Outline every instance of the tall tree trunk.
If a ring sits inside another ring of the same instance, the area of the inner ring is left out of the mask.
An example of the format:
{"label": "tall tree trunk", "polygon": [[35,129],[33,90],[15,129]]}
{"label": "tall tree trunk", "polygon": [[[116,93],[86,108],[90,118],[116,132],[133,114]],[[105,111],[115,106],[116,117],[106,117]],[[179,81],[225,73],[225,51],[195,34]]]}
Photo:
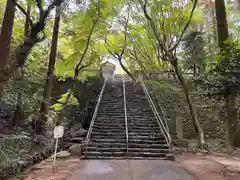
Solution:
{"label": "tall tree trunk", "polygon": [[[216,23],[217,25],[215,15],[215,10],[214,6],[210,6],[210,17],[212,21],[213,27],[213,38],[217,43],[217,32]],[[216,2],[214,2],[212,1],[214,0],[209,0],[210,5],[211,4]]]}
{"label": "tall tree trunk", "polygon": [[225,47],[224,43],[228,38],[229,34],[228,33],[228,29],[227,18],[225,5],[225,1],[223,0],[216,0],[215,3],[216,18],[218,38],[218,44],[222,51]]}
{"label": "tall tree trunk", "polygon": [[[231,87],[230,87],[226,89],[225,103],[226,111],[227,118],[226,116],[226,130],[227,134],[226,139],[226,145],[230,147],[234,147],[235,128],[237,116],[236,115],[236,100],[237,96],[235,92],[234,91],[233,92]],[[216,16],[218,35],[218,44],[222,52],[225,50],[226,46],[225,42],[228,38],[229,37],[227,19],[226,11],[225,2],[224,0],[218,0],[216,1],[215,2]]]}
{"label": "tall tree trunk", "polygon": [[[6,68],[8,62],[7,60],[10,48],[11,39],[13,28],[15,12],[15,5],[13,2],[13,0],[7,0],[4,16],[2,24],[1,32],[0,37],[0,70],[2,70]],[[0,98],[1,100],[4,88],[4,81],[0,81]]]}
{"label": "tall tree trunk", "polygon": [[194,106],[191,97],[189,93],[189,90],[182,73],[181,69],[178,64],[178,60],[175,60],[171,62],[171,63],[174,68],[176,74],[181,84],[186,97],[187,104],[188,104],[191,116],[195,130],[198,133],[199,143],[200,146],[205,147],[204,133],[198,120],[195,107]]}
{"label": "tall tree trunk", "polygon": [[[9,65],[4,68],[0,68],[0,82],[7,82],[16,70],[17,70],[24,65],[30,52],[34,46],[38,43],[43,41],[46,37],[44,33],[41,36],[40,34],[45,28],[46,24],[46,20],[54,7],[55,7],[57,3],[56,1],[58,0],[54,0],[44,11],[44,15],[42,19],[41,17],[36,23],[34,20],[30,26],[29,34],[27,38],[26,36],[23,41],[16,49],[16,55],[14,59],[9,64]],[[10,1],[12,0],[8,0]]]}
{"label": "tall tree trunk", "polygon": [[[23,100],[22,95],[22,91],[21,91],[17,92],[17,94],[16,106],[15,110],[13,114],[12,121],[12,126],[14,126],[18,124],[18,125],[23,123],[24,121],[24,112],[22,108],[22,102]],[[28,20],[26,17],[25,21],[24,34],[25,37],[28,37],[29,33],[29,29],[30,25]],[[17,71],[19,71],[19,75],[17,76],[19,76],[18,80],[21,81],[22,81],[24,77],[24,73],[23,66],[22,68]],[[28,3],[27,8],[27,12],[30,16],[31,12],[31,5],[32,4]]]}
{"label": "tall tree trunk", "polygon": [[226,143],[227,146],[232,147],[234,146],[234,142],[236,131],[236,127],[237,111],[236,104],[237,104],[236,100],[237,96],[236,93],[230,90],[230,91],[228,95],[225,99],[227,116],[226,119],[226,128],[227,132]]}
{"label": "tall tree trunk", "polygon": [[58,41],[59,27],[60,22],[61,6],[59,2],[57,3],[56,9],[54,25],[52,40],[52,42],[50,56],[48,67],[47,78],[45,84],[43,96],[43,100],[41,104],[40,111],[40,118],[37,120],[36,125],[36,131],[37,133],[41,133],[44,129],[45,120],[46,120],[45,116],[47,115],[48,111],[52,88],[52,84],[54,69],[56,60],[57,48]]}

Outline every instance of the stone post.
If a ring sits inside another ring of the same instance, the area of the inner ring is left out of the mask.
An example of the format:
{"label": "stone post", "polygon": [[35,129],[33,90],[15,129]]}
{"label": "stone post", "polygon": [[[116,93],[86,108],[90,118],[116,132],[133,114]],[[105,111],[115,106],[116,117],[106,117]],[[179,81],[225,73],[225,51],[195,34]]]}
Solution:
{"label": "stone post", "polygon": [[177,138],[179,139],[183,139],[183,125],[182,118],[178,117],[177,119],[176,117],[176,126]]}

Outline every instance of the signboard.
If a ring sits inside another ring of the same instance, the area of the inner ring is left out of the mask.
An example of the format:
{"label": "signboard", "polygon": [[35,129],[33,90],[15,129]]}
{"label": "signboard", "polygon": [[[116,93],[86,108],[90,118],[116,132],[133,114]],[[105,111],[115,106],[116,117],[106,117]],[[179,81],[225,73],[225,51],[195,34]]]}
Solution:
{"label": "signboard", "polygon": [[63,137],[64,131],[64,127],[62,126],[55,126],[54,131],[54,137],[55,139]]}
{"label": "signboard", "polygon": [[54,131],[54,137],[56,140],[55,149],[53,163],[53,171],[54,173],[56,158],[58,144],[58,139],[62,137],[63,137],[64,131],[64,127],[62,126],[55,126]]}

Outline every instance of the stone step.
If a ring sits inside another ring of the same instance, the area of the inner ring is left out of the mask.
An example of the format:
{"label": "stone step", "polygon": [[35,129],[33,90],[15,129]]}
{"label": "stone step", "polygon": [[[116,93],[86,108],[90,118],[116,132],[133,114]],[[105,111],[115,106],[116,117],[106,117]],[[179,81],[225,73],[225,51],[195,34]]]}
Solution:
{"label": "stone step", "polygon": [[121,96],[123,97],[116,97],[111,96],[104,98],[101,100],[101,104],[99,104],[103,106],[101,107],[110,107],[111,105],[116,106],[122,105],[124,104],[124,100],[123,98],[125,97]]}
{"label": "stone step", "polygon": [[108,113],[100,111],[97,113],[97,117],[101,119],[109,118],[110,119],[114,117],[115,118],[123,118],[124,120],[125,116],[124,113],[118,113],[106,112]]}
{"label": "stone step", "polygon": [[136,119],[130,118],[132,119],[128,118],[127,121],[130,126],[131,124],[134,125],[136,124],[149,125],[149,126],[154,125],[156,124],[157,120],[153,119]]}
{"label": "stone step", "polygon": [[[124,120],[120,121],[116,121],[112,120],[108,122],[106,121],[97,120],[94,122],[94,126],[106,129],[110,129],[116,127],[123,127],[127,126],[125,124],[125,121]],[[127,125],[130,129],[140,129],[144,130],[144,129],[148,130],[152,129],[157,130],[161,129],[160,128],[156,122],[156,124],[154,123],[147,122],[143,123],[142,121],[142,123],[138,122],[131,123],[127,122]]]}
{"label": "stone step", "polygon": [[91,135],[91,139],[118,139],[122,141],[123,140],[127,141],[126,140],[126,134],[122,134],[122,135],[115,136],[111,135]]}
{"label": "stone step", "polygon": [[105,129],[99,128],[101,129],[97,128],[93,128],[92,132],[96,132],[100,133],[98,132],[109,133],[124,133],[125,132],[125,128],[119,129]]}
{"label": "stone step", "polygon": [[166,153],[157,152],[159,153],[155,152],[130,152],[129,150],[128,155],[130,157],[140,157],[138,156],[143,157],[165,157],[165,155]]}
{"label": "stone step", "polygon": [[140,116],[147,115],[153,115],[154,117],[154,114],[152,110],[149,110],[145,111],[137,109],[132,108],[127,110],[128,112],[128,114],[133,115],[142,115]]}
{"label": "stone step", "polygon": [[128,132],[131,133],[140,133],[144,132],[150,134],[148,135],[157,133],[161,134],[161,132],[159,128],[155,128],[155,130],[153,129],[146,129],[146,127],[143,131],[143,129],[139,129],[135,128],[134,129],[132,128],[128,128]]}
{"label": "stone step", "polygon": [[150,137],[148,136],[153,137],[161,137],[164,135],[160,132],[149,133],[140,131],[141,132],[136,132],[128,131],[128,135],[129,137],[134,136],[145,136]]}
{"label": "stone step", "polygon": [[107,152],[91,151],[86,151],[88,152],[83,152],[83,155],[86,156],[108,156],[119,157],[124,156],[137,157],[141,156],[139,157],[165,157],[165,153],[160,153],[144,152],[127,152],[129,153],[125,152],[112,152],[108,151],[110,152],[105,151]]}
{"label": "stone step", "polygon": [[118,133],[120,132],[115,133],[109,132],[100,132],[102,131],[98,132],[92,131],[91,135],[95,136],[99,135],[104,136],[110,136],[108,135],[116,137],[123,136],[125,136],[125,132],[122,132]]}
{"label": "stone step", "polygon": [[94,126],[98,126],[102,128],[106,127],[107,128],[111,128],[124,126],[125,128],[125,121],[123,120],[119,121],[119,120],[117,121],[113,119],[113,120],[110,121],[98,120],[95,121]]}
{"label": "stone step", "polygon": [[82,156],[81,159],[96,160],[101,159],[106,160],[111,159],[118,160],[127,159],[127,156],[118,157],[106,156]]}
{"label": "stone step", "polygon": [[[116,136],[120,135],[125,134],[125,128],[121,129],[122,130],[116,129],[106,129],[108,130],[93,128],[92,133],[94,135],[107,135]],[[163,136],[163,135],[160,130],[158,131],[146,131],[148,132],[139,130],[138,131],[136,130],[132,131],[132,129],[128,129],[128,135],[131,136],[149,136],[154,137],[152,136],[156,137]]]}
{"label": "stone step", "polygon": [[[150,116],[144,117],[145,116],[141,117],[137,117],[129,116],[127,118],[127,122],[130,123],[143,123],[147,124],[148,123],[153,123],[158,121],[154,118],[156,117],[148,117]],[[106,121],[106,123],[117,121],[116,122],[122,121],[120,122],[125,122],[125,117],[124,115],[118,116],[106,116],[108,115],[102,116],[100,117],[99,113],[98,113],[96,118],[103,121],[103,122]]]}
{"label": "stone step", "polygon": [[154,136],[140,136],[134,135],[136,136],[130,135],[128,135],[128,139],[131,139],[129,140],[134,139],[149,140],[154,140],[152,141],[159,140],[164,140],[165,142],[165,140],[164,136],[158,136],[160,137]]}
{"label": "stone step", "polygon": [[147,121],[128,121],[128,123],[127,123],[130,128],[131,126],[133,127],[137,126],[135,127],[140,127],[153,128],[157,128],[155,127],[159,128],[159,126],[157,122],[158,121],[154,122],[156,121],[145,120]]}
{"label": "stone step", "polygon": [[114,120],[119,121],[124,121],[125,123],[125,117],[123,113],[122,114],[118,113],[120,114],[110,114],[99,112],[98,111],[96,118],[103,121],[103,120],[110,121]]}
{"label": "stone step", "polygon": [[[97,117],[94,123],[94,125],[99,126],[102,128],[106,127],[107,128],[113,128],[117,126],[117,127],[120,126],[126,126],[126,123],[124,119],[120,120],[117,120],[113,118],[114,119],[106,120],[102,120],[98,118]],[[143,122],[131,121],[127,121],[127,126],[131,128],[135,128],[144,129],[142,128],[149,129],[155,129],[159,130],[160,128],[157,122],[153,122],[147,121]]]}
{"label": "stone step", "polygon": [[105,112],[109,113],[107,112],[112,113],[124,113],[124,108],[122,107],[117,107],[111,108],[105,107],[103,108],[102,106],[101,109],[100,107],[98,111],[101,112]]}
{"label": "stone step", "polygon": [[[111,103],[102,101],[101,102],[99,109],[103,109],[101,108],[106,109],[111,108],[111,109],[117,108],[121,108],[121,110],[124,109],[124,102],[123,102],[120,100],[118,100],[118,102]],[[114,109],[116,110],[118,109]]]}
{"label": "stone step", "polygon": [[160,128],[155,126],[156,127],[152,127],[146,126],[147,127],[141,126],[136,125],[134,126],[128,126],[128,129],[133,131],[136,130],[149,131],[153,130],[154,131],[160,131]]}
{"label": "stone step", "polygon": [[[94,124],[94,127],[92,128],[96,128],[107,129],[105,130],[109,129],[112,130],[110,129],[125,128],[126,128],[125,123],[117,124],[119,123],[112,123],[111,125],[105,124],[104,125]],[[159,131],[161,129],[157,126],[158,127],[154,126],[148,126],[144,127],[144,125],[140,126],[136,125],[129,126],[128,124],[128,129],[133,131],[136,130],[150,131],[149,130]]]}
{"label": "stone step", "polygon": [[119,152],[121,151],[116,152],[104,151],[103,152],[97,151],[87,151],[82,153],[84,154],[82,155],[87,156],[112,156],[116,157],[127,156],[127,153],[125,152]]}
{"label": "stone step", "polygon": [[155,119],[155,117],[153,113],[147,113],[147,114],[139,112],[129,112],[129,110],[127,115],[128,119],[139,119],[137,118],[144,119]]}
{"label": "stone step", "polygon": [[[100,133],[98,132],[109,133],[123,133],[125,132],[125,128],[115,128],[117,129],[110,128],[106,129],[102,128],[93,128],[92,132],[96,132]],[[149,130],[144,129],[144,133],[147,133],[149,135],[157,134],[161,134],[160,130],[156,131],[156,130],[147,129]],[[139,135],[143,133],[143,130],[141,129],[134,129],[128,128],[128,133],[132,133],[139,134]]]}
{"label": "stone step", "polygon": [[147,113],[143,113],[139,111],[134,112],[132,111],[128,111],[127,113],[127,117],[131,118],[135,118],[140,117],[141,119],[150,118],[155,118],[155,116],[153,112]]}
{"label": "stone step", "polygon": [[97,147],[103,147],[107,148],[108,147],[117,148],[121,147],[121,148],[125,147],[126,149],[126,143],[117,143],[119,142],[111,143],[106,143],[102,144],[104,143],[94,142],[90,141],[88,145],[88,146]]}
{"label": "stone step", "polygon": [[[126,139],[126,134],[119,136],[116,137],[111,135],[106,136],[102,135],[92,135],[90,140],[93,142],[126,142],[127,138]],[[159,142],[164,143],[166,142],[164,137],[163,136],[159,137],[142,136],[128,136],[128,142],[134,142],[149,141],[150,143],[154,141],[154,142],[159,143]]]}
{"label": "stone step", "polygon": [[106,109],[100,108],[99,107],[98,112],[109,114],[121,114],[119,115],[124,114],[124,110],[121,106],[120,108],[112,109]]}
{"label": "stone step", "polygon": [[[153,152],[158,153],[169,153],[169,149],[151,148],[128,148],[128,152],[150,152],[155,153]],[[91,151],[106,152],[127,152],[127,149],[125,148],[103,148],[93,147],[89,147],[88,146],[87,151]]]}
{"label": "stone step", "polygon": [[99,120],[95,121],[94,125],[105,126],[111,127],[119,125],[125,125],[125,120],[123,119],[117,119],[105,120],[101,120],[97,119]]}
{"label": "stone step", "polygon": [[138,156],[134,157],[126,157],[128,156],[120,157],[104,156],[82,156],[81,159],[95,160],[99,159],[106,160],[112,160],[110,159],[119,160],[127,159],[138,160],[166,160],[166,158],[164,157],[136,157]]}
{"label": "stone step", "polygon": [[[106,127],[112,127],[112,128],[116,127],[123,126],[125,127],[126,125],[125,121],[121,120],[123,121],[118,121],[114,120],[108,121],[99,120],[97,119],[94,123],[94,127],[95,125],[97,126],[104,127],[108,126]],[[157,122],[155,123],[148,122],[142,123],[139,122],[138,124],[137,122],[131,123],[127,122],[127,126],[131,128],[133,127],[146,128],[158,128],[158,129],[160,128]]]}
{"label": "stone step", "polygon": [[117,128],[124,129],[125,131],[126,127],[124,123],[122,124],[113,124],[110,126],[111,125],[105,126],[97,124],[94,124],[93,128],[109,129],[119,129]]}
{"label": "stone step", "polygon": [[[124,120],[118,121],[120,120],[113,120],[115,119],[109,120],[110,121],[96,119],[94,123],[94,126],[107,127],[112,128],[122,126],[124,126],[125,128],[126,124]],[[137,122],[130,122],[132,123],[127,122],[127,126],[131,128],[137,127],[142,128],[147,128],[145,129],[152,128],[157,128],[159,130],[160,128],[157,122],[153,123],[155,122],[141,122],[143,123]]]}
{"label": "stone step", "polygon": [[[133,139],[129,138],[128,141],[129,144],[165,144],[166,142],[165,140],[157,139],[158,140],[142,139]],[[126,144],[126,139],[109,139],[112,137],[107,137],[104,139],[100,139],[94,138],[90,139],[90,142],[96,143],[100,143],[105,144],[110,143],[114,144],[117,143],[121,143]]]}
{"label": "stone step", "polygon": [[[91,138],[102,138],[119,139],[125,139],[126,141],[126,133],[124,132],[125,133],[118,134],[114,134],[108,133],[110,134],[104,133],[93,133],[91,134]],[[162,135],[144,135],[146,136],[142,135],[134,134],[135,135],[128,134],[128,138],[130,139],[134,139],[151,140],[165,140],[165,137]]]}
{"label": "stone step", "polygon": [[165,149],[169,149],[169,148],[167,144],[145,144],[133,143],[129,143],[128,146],[130,148],[156,148]]}
{"label": "stone step", "polygon": [[[97,122],[94,123],[94,127],[99,127],[103,128],[107,126],[107,127],[111,128],[124,127],[125,129],[126,125],[125,122],[112,122],[106,123],[97,121]],[[131,124],[127,123],[127,126],[130,128],[134,128],[132,127],[139,128],[137,127],[142,128],[156,128],[160,129],[159,128],[158,124],[148,124],[144,123],[146,124],[141,123],[143,124],[137,123],[133,124],[133,123]]]}
{"label": "stone step", "polygon": [[98,119],[100,121],[105,121],[106,119],[107,124],[110,120],[110,122],[114,120],[117,121],[124,121],[125,123],[125,119],[124,115],[122,115],[118,116],[120,115],[116,116],[112,115],[113,116],[109,115],[105,115],[107,114],[102,115],[99,113],[98,112],[96,119]]}
{"label": "stone step", "polygon": [[145,104],[141,104],[143,105],[139,107],[148,107],[145,105],[149,105],[148,102],[149,104],[147,97],[144,95],[127,94],[126,93],[126,98],[127,102],[132,104],[136,103],[137,104],[141,102],[147,103]]}

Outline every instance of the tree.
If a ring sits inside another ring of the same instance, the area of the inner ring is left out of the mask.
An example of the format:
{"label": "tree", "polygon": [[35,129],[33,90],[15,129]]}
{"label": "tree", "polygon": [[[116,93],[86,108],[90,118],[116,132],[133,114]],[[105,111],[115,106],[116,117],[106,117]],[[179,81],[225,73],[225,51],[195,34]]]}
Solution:
{"label": "tree", "polygon": [[[86,60],[86,56],[88,56],[88,51],[91,45],[92,36],[94,35],[94,31],[97,29],[97,25],[99,22],[101,16],[100,9],[100,2],[99,0],[95,3],[91,4],[92,5],[88,12],[86,12],[85,17],[85,18],[90,15],[91,17],[91,24],[87,38],[78,61],[76,65],[74,70],[73,83],[72,88],[68,89],[68,92],[62,95],[61,99],[55,104],[51,106],[58,114],[58,120],[56,124],[58,124],[62,122],[63,118],[63,112],[68,105],[76,100],[73,96],[74,90],[75,90],[77,81],[79,77],[81,71],[83,71],[86,67],[90,66],[93,62],[91,57],[88,62],[85,65]],[[95,10],[97,11],[92,14],[89,12],[92,12],[92,10],[91,8],[97,9]],[[91,54],[93,54],[92,51]]]}
{"label": "tree", "polygon": [[205,43],[203,39],[203,33],[199,31],[191,31],[191,32],[187,34],[183,40],[184,54],[185,59],[186,57],[186,69],[188,68],[192,69],[193,74],[194,78],[198,78],[198,77],[203,75],[205,71],[206,64],[205,49],[204,51],[205,45]]}
{"label": "tree", "polygon": [[44,126],[46,118],[45,116],[46,116],[48,112],[48,108],[51,95],[52,85],[54,69],[56,60],[57,49],[58,39],[59,29],[61,10],[61,2],[62,1],[58,0],[56,2],[56,7],[54,24],[53,31],[51,47],[49,62],[48,66],[48,70],[46,79],[45,88],[44,86],[43,100],[41,104],[40,111],[40,115],[36,122],[35,127],[36,133],[40,133],[44,130]]}
{"label": "tree", "polygon": [[[21,91],[20,92],[20,88],[17,93],[16,106],[15,110],[13,114],[12,121],[12,126],[14,126],[23,122],[24,120],[24,113],[22,105],[23,97],[22,97],[23,95]],[[29,33],[29,22],[26,16],[25,20],[24,31],[24,37],[27,37]],[[22,66],[18,71],[18,75],[17,79],[20,81],[23,81],[24,75],[24,71]],[[27,12],[30,16],[31,12],[31,4],[29,1],[27,4]]]}
{"label": "tree", "polygon": [[[115,45],[111,43],[111,45],[110,44],[107,39],[106,37],[105,41],[107,50],[119,63],[122,68],[129,76],[130,77],[135,80],[134,76],[131,73],[123,63],[123,57],[126,50],[127,44],[128,25],[129,19],[129,15],[130,5],[128,5],[127,12],[127,17],[125,17],[123,18],[125,22],[120,22],[123,23],[124,32],[123,36],[123,41],[120,48],[118,46],[120,45]],[[115,51],[112,51],[113,46],[115,46]],[[120,39],[122,38],[120,35]],[[120,43],[119,41],[118,43]],[[116,37],[116,34],[115,35]],[[112,48],[111,46],[112,45]]]}
{"label": "tree", "polygon": [[[46,37],[44,30],[48,19],[51,12],[57,4],[57,0],[54,0],[50,2],[48,6],[44,10],[44,2],[43,4],[41,0],[35,0],[35,3],[37,7],[39,14],[35,15],[37,16],[33,18],[28,13],[16,0],[11,0],[26,17],[28,20],[30,26],[29,30],[30,32],[27,37],[25,37],[23,41],[16,49],[16,55],[14,60],[7,66],[2,69],[0,69],[0,76],[1,84],[8,81],[9,79],[15,71],[24,65],[29,54],[33,47],[38,43],[43,41]],[[65,0],[61,0],[61,4],[63,1]]]}
{"label": "tree", "polygon": [[219,47],[222,49],[220,50],[224,50],[226,40],[227,40],[229,35],[228,32],[227,16],[226,14],[225,1],[223,0],[217,0],[219,1],[215,1],[216,17],[217,27],[218,41]]}
{"label": "tree", "polygon": [[236,105],[237,95],[237,81],[231,79],[237,79],[236,71],[238,71],[239,65],[236,61],[238,61],[239,55],[239,50],[235,44],[231,44],[227,43],[229,35],[228,29],[226,9],[224,0],[215,1],[216,17],[217,24],[218,44],[220,49],[221,59],[217,65],[216,70],[219,75],[218,81],[219,81],[222,88],[224,100],[225,100],[225,105],[226,121],[225,119],[227,134],[226,140],[226,144],[230,147],[234,146],[235,133],[236,129],[237,109]]}
{"label": "tree", "polygon": [[[6,6],[3,20],[2,25],[0,37],[0,58],[1,56],[0,63],[0,72],[4,70],[6,67],[8,62],[7,60],[10,47],[12,33],[14,21],[15,11],[15,5],[12,0],[7,0],[7,2]],[[2,80],[0,83],[0,99],[1,99],[4,87],[4,83]]]}
{"label": "tree", "polygon": [[[187,21],[185,21],[184,8],[186,6],[180,3],[176,6],[172,6],[174,2],[170,1],[166,1],[166,3],[163,3],[155,1],[151,2],[146,0],[145,1],[137,0],[147,21],[146,28],[149,27],[153,36],[156,40],[159,53],[161,59],[169,62],[173,68],[176,74],[185,94],[187,103],[189,107],[190,112],[193,123],[195,129],[198,134],[199,139],[199,143],[201,146],[205,146],[204,133],[197,117],[196,110],[193,103],[191,98],[189,89],[183,75],[182,70],[179,64],[178,58],[176,52],[179,45],[190,24],[197,5],[197,0],[193,1],[193,5],[188,16],[189,17]],[[155,17],[157,13],[160,21]],[[178,23],[176,23],[176,20],[179,16]],[[165,21],[165,19],[169,19],[169,22]],[[151,9],[150,14],[148,8]],[[189,12],[188,9],[185,13]],[[160,13],[157,12],[160,11]],[[155,16],[152,15],[155,14]]]}

